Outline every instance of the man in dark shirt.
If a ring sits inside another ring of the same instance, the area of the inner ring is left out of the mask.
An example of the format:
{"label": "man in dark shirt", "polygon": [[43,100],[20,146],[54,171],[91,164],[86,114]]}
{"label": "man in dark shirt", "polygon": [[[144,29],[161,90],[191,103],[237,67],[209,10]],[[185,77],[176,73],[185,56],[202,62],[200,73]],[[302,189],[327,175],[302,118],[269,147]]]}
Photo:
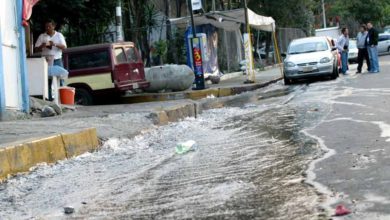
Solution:
{"label": "man in dark shirt", "polygon": [[366,44],[370,59],[370,67],[371,67],[369,71],[372,73],[377,73],[380,71],[379,66],[378,50],[377,47],[378,43],[379,35],[378,31],[374,28],[371,22],[368,22],[367,25],[368,29],[368,33],[366,41]]}

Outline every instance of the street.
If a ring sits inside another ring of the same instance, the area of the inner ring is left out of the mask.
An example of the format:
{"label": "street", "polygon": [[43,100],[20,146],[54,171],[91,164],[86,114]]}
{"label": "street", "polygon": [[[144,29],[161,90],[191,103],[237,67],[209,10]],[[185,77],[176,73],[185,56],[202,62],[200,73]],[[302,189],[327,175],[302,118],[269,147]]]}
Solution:
{"label": "street", "polygon": [[[337,204],[342,204],[353,212],[344,219],[390,219],[390,191],[388,187],[390,180],[389,166],[390,118],[388,114],[390,107],[390,55],[380,57],[381,73],[373,74],[367,73],[355,75],[356,65],[350,65],[350,75],[341,76],[337,79],[285,86],[282,81],[254,92],[257,98],[255,102],[206,111],[197,118],[188,118],[182,121],[148,130],[132,139],[108,139],[98,152],[88,153],[70,160],[61,161],[52,165],[43,164],[35,168],[28,175],[20,174],[0,185],[0,219],[184,219],[189,218],[210,219],[329,219]],[[176,143],[194,139],[197,144],[192,151],[180,155],[175,153]],[[74,214],[65,215],[63,209],[68,206],[74,207]]]}

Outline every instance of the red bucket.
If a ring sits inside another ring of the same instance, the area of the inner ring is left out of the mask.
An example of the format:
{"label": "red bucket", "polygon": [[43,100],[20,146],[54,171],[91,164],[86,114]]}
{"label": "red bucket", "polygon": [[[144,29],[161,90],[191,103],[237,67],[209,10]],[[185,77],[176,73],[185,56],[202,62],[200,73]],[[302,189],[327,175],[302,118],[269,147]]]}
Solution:
{"label": "red bucket", "polygon": [[68,105],[74,105],[75,92],[75,88],[71,87],[61,87],[59,88],[59,92],[60,100],[61,104]]}

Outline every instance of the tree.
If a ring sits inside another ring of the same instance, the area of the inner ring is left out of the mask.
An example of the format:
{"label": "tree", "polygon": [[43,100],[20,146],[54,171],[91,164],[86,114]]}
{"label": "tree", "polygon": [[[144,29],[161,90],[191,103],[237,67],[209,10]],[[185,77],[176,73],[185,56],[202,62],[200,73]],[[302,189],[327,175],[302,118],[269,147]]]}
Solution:
{"label": "tree", "polygon": [[356,21],[360,23],[367,23],[369,20],[378,25],[384,25],[389,22],[390,12],[390,0],[367,0],[363,1],[359,0],[332,0],[327,2],[330,6],[328,12],[328,16],[340,16],[342,21],[348,20],[348,19]]}
{"label": "tree", "polygon": [[142,52],[143,60],[145,60],[145,66],[151,66],[150,53],[150,46],[148,40],[153,27],[157,26],[157,21],[156,19],[158,11],[156,9],[154,4],[149,0],[124,0],[124,8],[128,10],[126,12],[130,20],[126,22],[125,33],[125,39],[133,41],[136,45],[140,47]]}
{"label": "tree", "polygon": [[115,1],[97,0],[66,0],[62,1],[54,0],[46,0],[44,1],[40,1],[34,8],[32,19],[32,26],[34,34],[38,34],[43,32],[43,25],[47,19],[52,19],[57,23],[57,27],[63,29],[62,31],[67,38],[68,46],[73,46],[103,42],[102,36],[107,30],[112,23],[115,17],[114,13],[115,11]]}

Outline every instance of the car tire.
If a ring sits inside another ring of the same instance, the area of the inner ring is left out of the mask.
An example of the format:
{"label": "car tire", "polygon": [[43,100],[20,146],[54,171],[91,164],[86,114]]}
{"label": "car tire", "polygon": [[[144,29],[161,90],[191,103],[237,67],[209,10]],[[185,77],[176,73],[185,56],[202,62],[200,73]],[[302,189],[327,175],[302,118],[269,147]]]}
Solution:
{"label": "car tire", "polygon": [[75,101],[76,104],[79,105],[92,105],[93,103],[93,97],[91,93],[88,89],[82,88],[76,88]]}
{"label": "car tire", "polygon": [[291,85],[292,84],[292,80],[285,77],[284,78],[284,84],[287,85]]}
{"label": "car tire", "polygon": [[337,65],[335,63],[333,67],[333,73],[332,71],[331,78],[334,79],[335,79],[339,77],[339,69]]}

